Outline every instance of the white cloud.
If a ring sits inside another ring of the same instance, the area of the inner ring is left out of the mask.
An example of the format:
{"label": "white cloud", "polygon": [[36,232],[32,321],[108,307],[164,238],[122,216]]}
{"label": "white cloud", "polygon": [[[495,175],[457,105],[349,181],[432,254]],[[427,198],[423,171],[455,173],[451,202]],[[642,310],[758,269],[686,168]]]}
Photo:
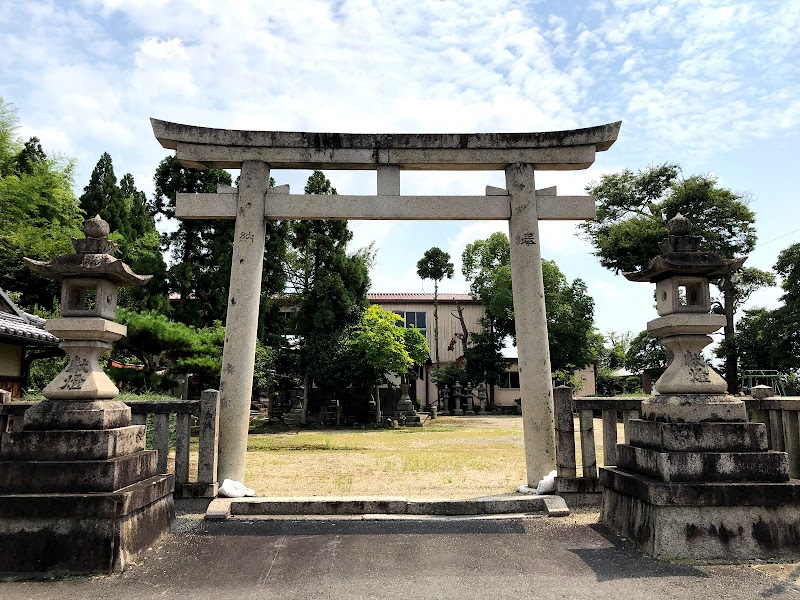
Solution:
{"label": "white cloud", "polygon": [[[82,0],[75,3],[12,0],[0,4],[0,77],[4,99],[19,106],[23,135],[40,135],[44,146],[78,158],[75,187],[80,192],[101,152],[110,151],[119,175],[129,170],[149,194],[156,163],[167,154],[152,137],[148,116],[201,125],[246,129],[375,132],[539,131],[588,126],[623,119],[620,141],[587,172],[537,172],[537,187],[558,186],[560,194],[576,195],[606,172],[668,160],[693,163],[716,172],[731,153],[776,146],[790,153],[800,132],[800,80],[796,68],[800,56],[800,2],[733,3],[720,0],[624,0],[594,2],[577,16],[570,3],[505,0],[453,0],[441,2],[283,0],[222,3],[207,0],[179,3],[162,0]],[[421,248],[439,244],[459,260],[464,244],[506,227],[504,223],[442,223],[426,230],[409,223],[373,222],[353,225],[355,248],[375,240],[380,250],[373,279],[387,290],[420,289],[412,267]],[[403,193],[482,194],[485,184],[504,186],[503,173],[402,173]],[[542,223],[542,252],[559,261],[581,257],[594,266],[585,243],[573,238],[574,223]],[[341,193],[374,193],[374,173],[329,173]],[[279,173],[299,194],[307,174]],[[445,284],[463,292],[467,283],[456,279]],[[756,172],[742,186],[761,185]]]}

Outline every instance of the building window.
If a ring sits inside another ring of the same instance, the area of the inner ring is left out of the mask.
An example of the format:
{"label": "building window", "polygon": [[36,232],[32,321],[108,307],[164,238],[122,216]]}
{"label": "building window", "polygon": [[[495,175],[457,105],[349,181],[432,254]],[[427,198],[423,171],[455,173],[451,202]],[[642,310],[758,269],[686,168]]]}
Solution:
{"label": "building window", "polygon": [[397,324],[407,328],[412,326],[417,328],[421,332],[423,336],[426,336],[427,331],[427,320],[425,312],[400,311],[396,311],[401,318],[401,321]]}
{"label": "building window", "polygon": [[500,376],[499,385],[500,388],[511,389],[520,389],[519,372],[505,372]]}

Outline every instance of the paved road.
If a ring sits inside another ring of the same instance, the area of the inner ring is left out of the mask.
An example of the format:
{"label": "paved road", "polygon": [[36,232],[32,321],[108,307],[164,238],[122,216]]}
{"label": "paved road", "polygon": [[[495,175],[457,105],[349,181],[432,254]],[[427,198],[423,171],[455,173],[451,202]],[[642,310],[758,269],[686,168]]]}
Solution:
{"label": "paved road", "polygon": [[747,566],[700,567],[662,563],[643,556],[602,527],[577,523],[573,517],[431,522],[386,521],[253,521],[203,522],[188,514],[179,518],[175,533],[137,565],[120,575],[46,582],[0,582],[0,599],[65,599],[72,598],[125,600],[159,598],[246,600],[258,598],[290,599],[459,599],[515,598],[536,599],[590,598],[594,600],[679,599],[704,600],[721,599],[800,598],[800,588]]}

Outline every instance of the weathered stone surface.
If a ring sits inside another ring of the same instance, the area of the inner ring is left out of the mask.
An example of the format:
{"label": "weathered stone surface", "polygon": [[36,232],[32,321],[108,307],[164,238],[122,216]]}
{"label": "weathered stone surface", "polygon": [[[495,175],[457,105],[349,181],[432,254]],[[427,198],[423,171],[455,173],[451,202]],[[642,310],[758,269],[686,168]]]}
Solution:
{"label": "weathered stone surface", "polygon": [[762,423],[716,422],[694,423],[675,423],[651,421],[640,419],[630,419],[626,427],[626,432],[630,445],[634,446],[655,448],[667,451],[685,451],[689,452],[710,451],[761,451],[769,449],[766,426]]}
{"label": "weathered stone surface", "polygon": [[460,516],[506,514],[542,513],[552,516],[563,516],[570,513],[562,498],[554,495],[500,495],[500,496],[469,499],[407,499],[403,497],[309,497],[287,498],[239,498],[235,499],[217,498],[209,504],[205,517],[209,520],[223,520],[233,516],[252,516],[337,515],[433,516]]}
{"label": "weathered stone surface", "polygon": [[[711,310],[710,293],[707,279],[703,277],[695,277],[686,276],[665,279],[656,283],[656,306],[658,314],[662,316],[678,313],[707,313]],[[724,317],[723,324],[706,331],[697,331],[697,333],[711,333],[724,324]],[[708,317],[714,317],[716,322],[718,315],[707,314]],[[712,323],[712,320],[706,319],[706,323]]]}
{"label": "weathered stone surface", "polygon": [[34,493],[60,492],[67,493],[90,492],[110,492],[119,490],[156,475],[157,451],[145,450],[134,454],[105,460],[55,461],[0,461],[0,492],[9,493],[17,492]]}
{"label": "weathered stone surface", "polygon": [[164,147],[178,150],[178,158],[187,167],[239,168],[245,160],[264,161],[274,168],[351,169],[375,168],[379,165],[399,165],[406,169],[439,169],[500,170],[513,163],[535,164],[537,169],[579,169],[589,167],[594,161],[595,152],[608,149],[616,140],[621,123],[612,123],[596,127],[568,131],[525,133],[424,134],[365,134],[248,131],[216,129],[191,126],[151,119],[155,136]]}
{"label": "weathered stone surface", "polygon": [[41,519],[50,518],[65,518],[80,519],[109,518],[115,515],[131,513],[173,492],[174,488],[174,476],[170,474],[155,476],[113,492],[92,493],[0,493],[0,519],[29,518]]}
{"label": "weathered stone surface", "polygon": [[51,320],[46,323],[46,329],[62,340],[59,345],[70,357],[69,363],[43,391],[45,398],[56,400],[68,400],[112,399],[120,392],[103,370],[99,363],[100,356],[110,349],[112,343],[124,336],[127,330],[125,326],[108,319],[99,317],[65,317]]}
{"label": "weathered stone surface", "polygon": [[[403,196],[399,197],[387,195],[367,196],[343,195],[281,195],[267,194],[264,209],[264,217],[268,219],[358,219],[383,220],[507,220],[511,214],[508,196]],[[176,216],[185,219],[214,218],[219,219],[235,219],[237,199],[235,194],[225,193],[207,194],[179,193],[176,202]],[[554,196],[537,198],[537,212],[539,220],[584,220],[594,218],[596,212],[594,198],[587,196]]]}
{"label": "weathered stone surface", "polygon": [[[712,342],[712,338],[706,335],[670,335],[666,337],[661,335],[664,346],[672,353],[673,360],[655,384],[655,390],[662,394],[701,395],[723,394],[726,389],[726,383],[708,364],[702,356],[702,349]],[[699,319],[707,315],[680,315],[686,318],[693,317]],[[689,326],[679,328],[684,330]]]}
{"label": "weathered stone surface", "polygon": [[611,488],[626,495],[632,496],[650,504],[673,506],[775,506],[792,504],[800,507],[800,481],[794,480],[773,483],[765,482],[717,482],[713,483],[695,482],[663,482],[638,474],[631,473],[614,467],[603,467],[599,469],[600,484],[605,488]]}
{"label": "weathered stone surface", "polygon": [[172,476],[162,475],[141,482],[113,493],[40,495],[34,494],[0,495],[0,574],[47,576],[73,574],[108,573],[122,570],[137,555],[154,544],[167,532],[174,517],[174,508],[171,493],[174,480]]}
{"label": "weathered stone surface", "polygon": [[780,482],[789,480],[787,454],[782,452],[690,452],[660,451],[650,448],[640,448],[620,443],[618,447],[618,468],[668,482]]}
{"label": "weathered stone surface", "polygon": [[121,401],[95,401],[45,400],[36,404],[26,411],[24,417],[24,429],[29,430],[77,430],[108,429],[131,426],[131,409]]}
{"label": "weathered stone surface", "polygon": [[746,406],[741,399],[733,396],[700,394],[662,394],[648,398],[641,403],[642,418],[649,420],[671,422],[747,422]]}
{"label": "weathered stone surface", "polygon": [[658,337],[681,335],[704,335],[713,333],[725,326],[725,315],[702,314],[679,312],[662,316],[647,323],[647,328],[649,332]]}
{"label": "weathered stone surface", "polygon": [[43,431],[31,430],[3,434],[0,443],[0,457],[4,460],[94,460],[107,459],[136,453],[145,450],[146,426],[130,426],[112,429],[98,430],[71,430]]}
{"label": "weathered stone surface", "polygon": [[634,542],[647,553],[657,558],[707,560],[750,560],[780,557],[785,558],[797,556],[800,549],[800,511],[792,504],[754,506],[750,505],[718,506],[669,506],[652,504],[605,487],[601,507],[601,521]]}
{"label": "weathered stone surface", "polygon": [[265,238],[265,223],[262,210],[269,180],[270,166],[263,162],[247,162],[242,165],[239,188],[228,302],[228,306],[220,383],[219,446],[218,478],[243,482],[256,341]]}
{"label": "weathered stone surface", "polygon": [[261,514],[284,515],[323,514],[328,515],[337,515],[379,513],[402,514],[405,509],[406,500],[402,497],[298,497],[296,498],[254,499],[234,500],[231,505],[231,512],[235,515],[252,515]]}
{"label": "weathered stone surface", "polygon": [[526,484],[534,488],[555,466],[554,411],[549,345],[536,342],[547,338],[547,327],[534,175],[534,168],[530,165],[516,164],[506,168],[506,186],[510,195],[512,214],[509,225],[511,271],[518,339],[527,341],[518,345],[521,403],[526,460]]}

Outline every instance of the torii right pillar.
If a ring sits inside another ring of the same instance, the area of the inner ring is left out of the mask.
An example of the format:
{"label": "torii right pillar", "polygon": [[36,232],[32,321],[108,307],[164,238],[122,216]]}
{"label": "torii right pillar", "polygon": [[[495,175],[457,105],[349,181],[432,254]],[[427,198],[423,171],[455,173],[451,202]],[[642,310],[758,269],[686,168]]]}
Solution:
{"label": "torii right pillar", "polygon": [[526,342],[518,345],[518,362],[525,449],[527,485],[532,489],[555,465],[554,423],[551,373],[538,222],[536,195],[533,164],[512,164],[505,169],[506,186],[510,199],[509,235],[515,322],[517,337]]}

